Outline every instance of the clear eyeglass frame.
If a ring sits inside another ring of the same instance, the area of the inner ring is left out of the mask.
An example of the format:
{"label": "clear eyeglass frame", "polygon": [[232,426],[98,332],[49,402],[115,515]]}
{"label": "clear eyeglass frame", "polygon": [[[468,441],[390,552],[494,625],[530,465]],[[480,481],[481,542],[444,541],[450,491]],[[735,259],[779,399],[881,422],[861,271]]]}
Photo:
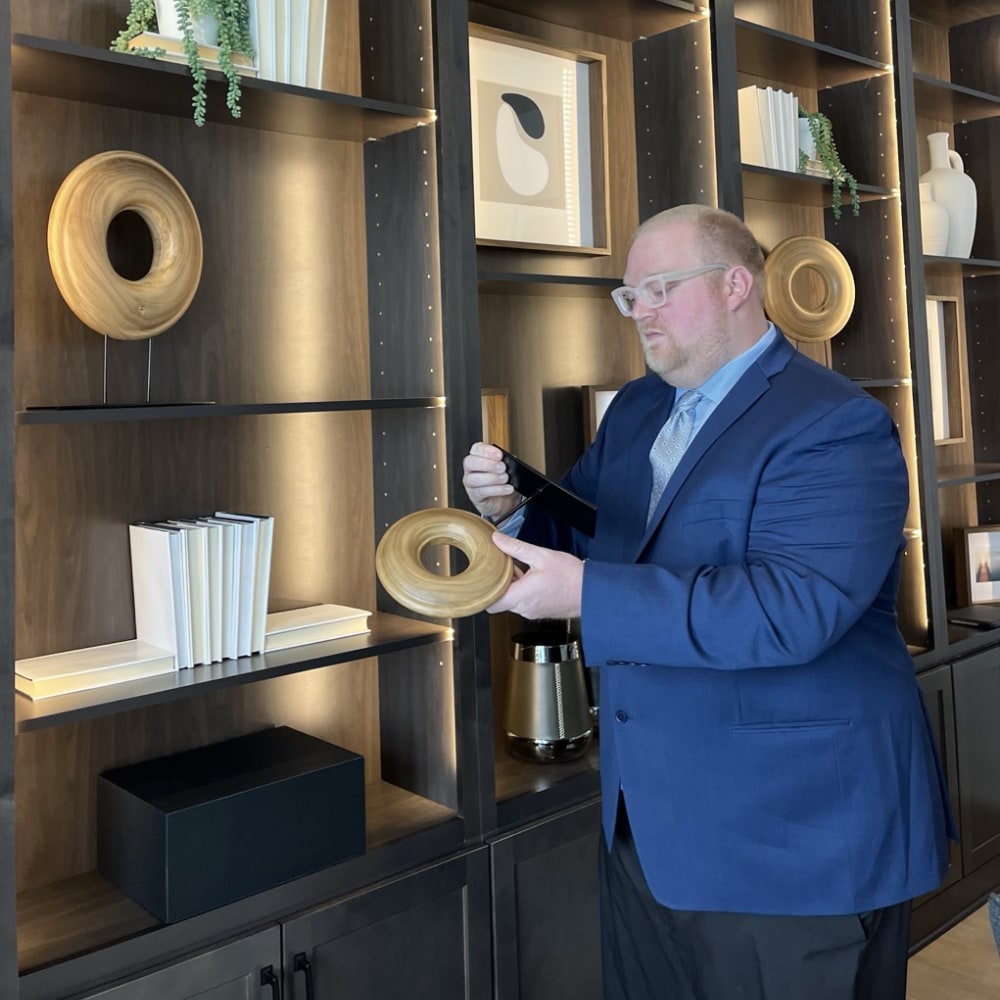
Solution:
{"label": "clear eyeglass frame", "polygon": [[646,277],[636,286],[623,285],[611,291],[611,296],[622,316],[629,317],[633,315],[636,304],[640,301],[649,308],[656,309],[664,305],[671,290],[677,283],[717,270],[728,270],[732,265],[724,263],[712,263],[678,271],[658,273]]}

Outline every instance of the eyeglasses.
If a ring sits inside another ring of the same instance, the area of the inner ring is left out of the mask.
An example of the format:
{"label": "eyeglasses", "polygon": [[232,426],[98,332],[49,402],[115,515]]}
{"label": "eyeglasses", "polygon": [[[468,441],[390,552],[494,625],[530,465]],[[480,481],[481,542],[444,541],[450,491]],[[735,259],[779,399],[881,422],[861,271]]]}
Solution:
{"label": "eyeglasses", "polygon": [[729,269],[731,265],[723,263],[713,263],[678,271],[655,274],[645,278],[636,286],[623,285],[613,290],[610,294],[617,307],[623,316],[631,317],[638,302],[642,302],[647,308],[655,309],[661,307],[674,287],[681,282],[712,271]]}

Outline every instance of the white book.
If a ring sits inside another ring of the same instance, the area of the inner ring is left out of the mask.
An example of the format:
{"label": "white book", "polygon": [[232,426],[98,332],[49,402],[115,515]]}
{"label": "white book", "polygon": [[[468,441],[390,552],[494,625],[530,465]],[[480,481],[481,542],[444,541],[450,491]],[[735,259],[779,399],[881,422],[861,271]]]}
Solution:
{"label": "white book", "polygon": [[289,58],[288,69],[288,82],[300,86],[306,86],[309,24],[309,8],[312,0],[291,0],[288,17]]}
{"label": "white book", "polygon": [[223,620],[223,540],[224,526],[207,518],[196,518],[192,521],[205,531],[208,578],[208,599],[207,603],[209,623],[210,662],[220,662],[223,658],[223,634],[226,626]]}
{"label": "white book", "polygon": [[306,85],[312,88],[319,89],[323,87],[323,66],[325,51],[327,4],[327,0],[309,0],[308,37],[307,46]]}
{"label": "white book", "polygon": [[276,62],[274,22],[275,18],[275,0],[257,0],[257,4],[251,4],[251,38],[256,54],[259,71],[259,79],[276,80]]}
{"label": "white book", "polygon": [[256,523],[256,554],[253,583],[252,617],[250,647],[251,654],[264,651],[264,644],[268,603],[273,542],[274,518],[269,515],[256,515],[227,512],[218,512],[215,516]]}
{"label": "white book", "polygon": [[274,9],[273,26],[275,54],[275,80],[284,83],[290,82],[291,41],[290,29],[292,0],[274,0]]}
{"label": "white book", "polygon": [[738,90],[738,103],[741,161],[746,164],[766,166],[765,137],[758,94],[759,88],[755,86],[748,86]]}
{"label": "white book", "polygon": [[265,646],[265,653],[370,632],[368,622],[371,612],[353,607],[324,604],[267,614]]}
{"label": "white book", "polygon": [[114,643],[17,660],[15,662],[15,689],[35,700],[87,690],[125,681],[173,672],[176,668],[175,657],[170,651],[133,639]]}
{"label": "white book", "polygon": [[129,526],[134,605],[137,639],[150,645],[170,651],[175,655],[177,669],[184,669],[193,666],[188,601],[188,586],[184,539],[180,530],[152,524],[136,523]]}
{"label": "white book", "polygon": [[185,543],[188,579],[188,594],[192,639],[192,657],[194,664],[204,665],[211,662],[211,627],[207,533],[207,528],[194,522],[181,519],[172,519],[163,523],[170,527],[175,527],[182,531]]}
{"label": "white book", "polygon": [[243,527],[235,521],[217,517],[198,518],[205,523],[215,525],[222,532],[222,572],[221,576],[222,620],[222,659],[227,660],[235,660],[239,655],[239,616],[240,598],[241,544]]}
{"label": "white book", "polygon": [[257,519],[218,510],[214,517],[229,521],[237,525],[240,531],[240,554],[237,615],[237,657],[244,657],[252,654],[253,618],[255,603],[254,585],[257,568],[258,532],[258,523]]}
{"label": "white book", "polygon": [[762,110],[762,119],[764,126],[766,166],[775,169],[779,169],[779,147],[778,100],[775,89],[767,86],[764,91],[764,100],[765,110]]}

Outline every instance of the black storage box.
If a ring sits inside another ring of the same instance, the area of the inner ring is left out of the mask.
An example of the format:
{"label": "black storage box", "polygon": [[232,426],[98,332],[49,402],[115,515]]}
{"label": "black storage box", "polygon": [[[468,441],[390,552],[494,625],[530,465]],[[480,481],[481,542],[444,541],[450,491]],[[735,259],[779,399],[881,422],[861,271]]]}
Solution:
{"label": "black storage box", "polygon": [[97,820],[98,869],[104,877],[163,922],[174,922],[251,895],[365,852],[365,821],[363,757],[288,727],[278,727],[184,752],[107,771],[98,777]]}

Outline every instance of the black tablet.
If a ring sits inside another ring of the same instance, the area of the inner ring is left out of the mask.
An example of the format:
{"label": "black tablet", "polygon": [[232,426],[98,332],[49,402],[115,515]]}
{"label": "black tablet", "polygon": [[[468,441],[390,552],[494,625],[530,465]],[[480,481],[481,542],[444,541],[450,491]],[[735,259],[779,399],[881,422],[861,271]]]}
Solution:
{"label": "black tablet", "polygon": [[559,520],[592,537],[596,528],[597,507],[556,483],[540,472],[510,453],[501,448],[510,483],[529,502],[538,503]]}

